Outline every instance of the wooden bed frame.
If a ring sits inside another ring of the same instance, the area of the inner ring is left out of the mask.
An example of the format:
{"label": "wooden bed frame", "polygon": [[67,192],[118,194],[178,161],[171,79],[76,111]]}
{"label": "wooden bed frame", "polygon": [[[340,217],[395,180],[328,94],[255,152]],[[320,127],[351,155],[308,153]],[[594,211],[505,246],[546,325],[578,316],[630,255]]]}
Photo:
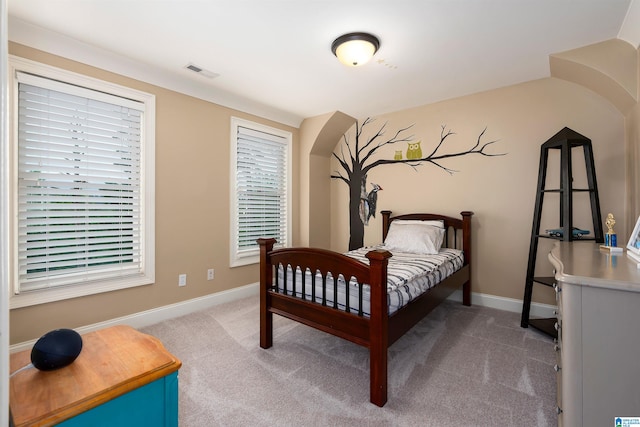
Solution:
{"label": "wooden bed frame", "polygon": [[[461,219],[435,214],[410,214],[391,217],[391,211],[383,211],[383,241],[393,220],[443,220],[446,229],[444,247],[456,248],[464,250],[464,265],[460,270],[391,315],[387,312],[387,263],[392,254],[383,250],[370,251],[367,255],[370,266],[340,253],[316,248],[293,248],[273,249],[276,239],[257,239],[260,246],[260,346],[265,349],[273,345],[273,314],[277,314],[345,339],[368,348],[370,353],[370,401],[381,408],[387,402],[387,348],[458,288],[463,287],[463,305],[471,306],[471,219],[473,212],[461,211]],[[279,264],[300,267],[302,271],[320,271],[324,277],[327,272],[341,273],[345,277],[355,277],[359,283],[370,284],[370,314],[368,318],[362,314],[315,302],[311,299],[278,292],[273,283],[274,270]]]}

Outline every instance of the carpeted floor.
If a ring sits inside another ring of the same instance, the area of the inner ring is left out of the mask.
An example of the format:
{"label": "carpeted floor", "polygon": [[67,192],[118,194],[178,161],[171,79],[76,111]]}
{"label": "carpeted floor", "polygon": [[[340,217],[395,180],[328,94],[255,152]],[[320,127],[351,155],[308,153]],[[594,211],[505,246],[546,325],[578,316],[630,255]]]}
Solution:
{"label": "carpeted floor", "polygon": [[369,403],[368,353],[366,349],[275,315],[274,346],[266,351],[259,347],[258,296],[236,301],[144,328],[143,332],[156,336],[184,363],[179,373],[180,427],[242,426],[556,426],[555,355],[551,339],[535,330],[519,328],[520,314],[481,307],[466,307],[449,301],[437,308],[389,349],[389,400],[383,409]]}

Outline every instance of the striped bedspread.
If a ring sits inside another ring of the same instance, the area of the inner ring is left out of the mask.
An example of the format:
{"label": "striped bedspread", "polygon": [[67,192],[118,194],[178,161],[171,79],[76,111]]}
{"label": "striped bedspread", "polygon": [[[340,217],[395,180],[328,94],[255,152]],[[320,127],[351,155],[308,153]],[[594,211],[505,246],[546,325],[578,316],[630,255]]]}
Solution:
{"label": "striped bedspread", "polygon": [[[389,260],[387,289],[389,314],[393,313],[462,267],[464,262],[463,251],[455,249],[443,248],[437,255],[420,255],[395,252]],[[337,307],[345,310],[348,304],[351,311],[358,312],[361,308],[364,316],[368,317],[370,312],[370,290],[368,285],[362,285],[363,302],[361,307],[359,301],[360,285],[352,279],[349,283],[349,298],[346,297],[344,277],[340,276],[336,287],[329,273],[323,292],[323,284],[319,275],[315,281],[315,290],[313,290],[311,272],[307,270],[303,281],[302,274],[298,269],[295,280],[296,285],[295,296],[302,298],[303,292],[305,299],[311,300],[313,295],[316,302],[334,306],[334,288],[338,289]],[[290,267],[288,270],[285,292],[283,268],[279,266],[278,270],[277,285],[280,291],[292,295],[294,291],[292,286],[293,276]],[[370,263],[365,255],[372,249],[386,249],[382,246],[363,248],[348,252],[347,255],[366,264]]]}

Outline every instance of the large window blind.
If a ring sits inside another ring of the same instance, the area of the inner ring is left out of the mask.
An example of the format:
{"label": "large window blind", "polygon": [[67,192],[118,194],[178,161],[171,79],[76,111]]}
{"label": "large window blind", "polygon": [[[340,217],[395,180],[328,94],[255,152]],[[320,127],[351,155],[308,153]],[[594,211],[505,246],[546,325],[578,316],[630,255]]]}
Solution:
{"label": "large window blind", "polygon": [[139,275],[143,269],[141,197],[141,139],[145,104],[131,100],[25,73],[18,73],[18,124],[17,263],[19,286],[17,293],[112,278]]}
{"label": "large window blind", "polygon": [[232,220],[235,221],[232,255],[232,265],[239,265],[257,261],[258,247],[256,240],[261,237],[274,237],[280,246],[288,245],[290,230],[290,192],[289,187],[290,171],[290,134],[280,131],[260,128],[254,124],[242,123],[231,127],[235,132],[235,173],[234,210]]}

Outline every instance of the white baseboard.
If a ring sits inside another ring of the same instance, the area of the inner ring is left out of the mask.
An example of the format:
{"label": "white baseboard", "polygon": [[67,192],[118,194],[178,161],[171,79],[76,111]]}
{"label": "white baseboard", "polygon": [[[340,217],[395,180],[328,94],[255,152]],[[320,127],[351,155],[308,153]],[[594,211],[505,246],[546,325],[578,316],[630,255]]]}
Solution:
{"label": "white baseboard", "polygon": [[[224,291],[144,311],[98,323],[75,328],[78,333],[82,334],[112,326],[119,325],[128,325],[135,328],[140,328],[194,312],[206,309],[213,306],[250,296],[259,294],[259,283],[254,283]],[[32,348],[37,340],[33,340],[15,344],[10,346],[10,352],[12,353]]]}
{"label": "white baseboard", "polygon": [[[192,299],[113,319],[81,327],[75,329],[78,333],[82,334],[112,326],[125,324],[135,328],[140,328],[194,312],[206,309],[216,305],[259,294],[259,283],[251,284],[197,298]],[[522,300],[477,293],[472,293],[472,304],[486,307],[515,312],[522,312]],[[537,303],[531,303],[531,317],[554,317],[553,311],[557,310],[555,306]],[[11,353],[29,349],[35,344],[36,340],[32,340],[9,346]],[[462,291],[456,291],[448,298],[455,301],[462,301]]]}
{"label": "white baseboard", "polygon": [[[523,301],[518,299],[509,298],[486,294],[476,293],[472,293],[471,301],[472,305],[476,305],[508,311],[520,313],[522,312]],[[554,311],[557,310],[557,306],[546,304],[532,302],[530,309],[530,316],[546,318],[555,317]],[[448,298],[455,301],[462,301],[462,290],[457,290]]]}

